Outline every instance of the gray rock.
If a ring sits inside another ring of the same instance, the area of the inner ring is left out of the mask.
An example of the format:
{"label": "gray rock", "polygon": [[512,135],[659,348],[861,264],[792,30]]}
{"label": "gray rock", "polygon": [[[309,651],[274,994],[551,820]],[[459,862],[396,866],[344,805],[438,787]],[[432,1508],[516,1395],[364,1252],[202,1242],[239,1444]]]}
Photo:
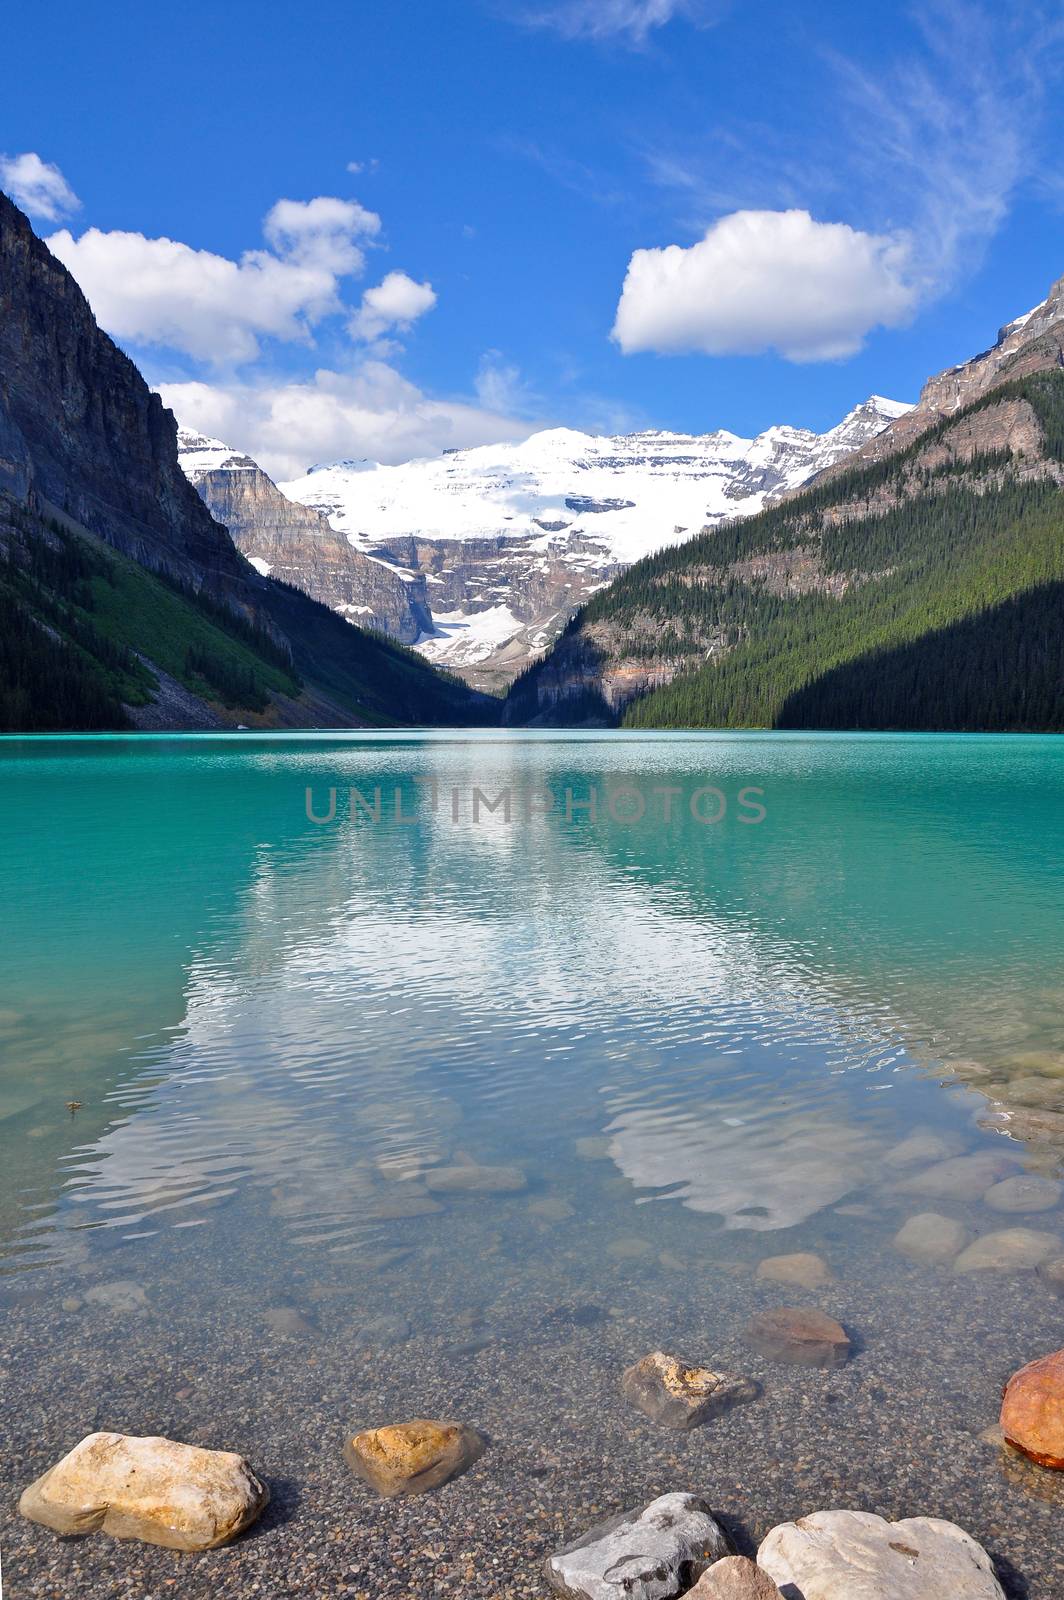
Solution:
{"label": "gray rock", "polygon": [[411,1337],[411,1326],[407,1318],[399,1313],[382,1313],[362,1323],[355,1337],[357,1344],[363,1346],[387,1347],[404,1342]]}
{"label": "gray rock", "polygon": [[954,1524],[938,1519],[919,1517],[891,1523],[874,1514],[831,1509],[774,1527],[759,1547],[757,1561],[787,1596],[798,1596],[805,1600],[1006,1600],[987,1553],[973,1538]]}
{"label": "gray rock", "polygon": [[973,1200],[981,1197],[990,1186],[1007,1175],[1015,1163],[1013,1158],[983,1151],[942,1161],[902,1181],[898,1186],[899,1192],[958,1200]]}
{"label": "gray rock", "polygon": [[732,1552],[730,1540],[702,1499],[687,1493],[672,1493],[659,1497],[644,1508],[630,1511],[597,1526],[547,1560],[545,1574],[552,1590],[573,1600],[670,1600],[684,1593],[715,1561]]}
{"label": "gray rock", "polygon": [[959,1274],[980,1271],[1021,1272],[1032,1271],[1061,1253],[1061,1242],[1058,1236],[1045,1232],[1019,1227],[994,1231],[978,1238],[954,1262],[954,1271]]}
{"label": "gray rock", "polygon": [[909,1218],[892,1240],[896,1250],[910,1259],[923,1264],[933,1264],[952,1261],[964,1250],[970,1240],[969,1232],[955,1219],[933,1212],[923,1212]]}
{"label": "gray rock", "polygon": [[116,1314],[136,1314],[148,1309],[148,1301],[145,1291],[140,1284],[132,1280],[117,1280],[96,1286],[85,1291],[84,1298],[87,1304],[99,1305]]}
{"label": "gray rock", "polygon": [[695,1366],[679,1357],[658,1351],[646,1356],[625,1371],[621,1385],[623,1397],[653,1421],[677,1430],[688,1430],[714,1418],[734,1406],[757,1398],[761,1387],[751,1379]]}
{"label": "gray rock", "polygon": [[1059,1205],[1064,1188],[1060,1182],[1033,1174],[1024,1174],[1007,1178],[988,1189],[983,1197],[984,1203],[993,1210],[1014,1214],[1028,1214],[1049,1210]]}

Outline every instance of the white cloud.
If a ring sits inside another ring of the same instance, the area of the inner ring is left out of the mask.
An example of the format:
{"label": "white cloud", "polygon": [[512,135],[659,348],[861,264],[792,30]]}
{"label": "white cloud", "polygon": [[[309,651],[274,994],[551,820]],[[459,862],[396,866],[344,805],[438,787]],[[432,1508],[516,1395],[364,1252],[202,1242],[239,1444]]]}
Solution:
{"label": "white cloud", "polygon": [[248,452],[279,482],[301,475],[315,462],[366,458],[391,463],[437,454],[446,449],[527,437],[537,426],[468,401],[431,398],[384,361],[368,360],[350,374],[321,369],[305,381],[291,382],[264,379],[211,384],[206,382],[161,383],[156,387],[182,423]]}
{"label": "white cloud", "polygon": [[36,152],[25,152],[14,156],[0,155],[0,186],[14,202],[31,216],[54,223],[80,208],[81,203],[58,167],[44,161]]}
{"label": "white cloud", "polygon": [[680,16],[698,22],[707,16],[706,0],[557,0],[554,4],[525,11],[523,20],[531,25],[552,28],[567,39],[587,38],[599,40],[618,36],[637,45],[645,44],[652,32]]}
{"label": "white cloud", "polygon": [[416,320],[434,307],[438,298],[429,282],[419,283],[400,271],[391,271],[380,284],[365,291],[360,307],[350,321],[349,330],[353,337],[369,342],[375,341],[392,330],[407,331]]}
{"label": "white cloud", "polygon": [[902,325],[914,314],[918,295],[908,275],[911,247],[905,235],[878,235],[859,231],[845,224],[817,222],[806,210],[738,211],[715,222],[696,245],[635,250],[629,262],[612,336],[624,352],[751,354],[773,349],[793,361],[836,360],[856,353],[872,327]]}
{"label": "white cloud", "polygon": [[364,270],[363,243],[377,236],[381,219],[355,202],[320,196],[308,202],[279,200],[266,217],[263,230],[271,249],[246,251],[237,261],[165,237],[149,239],[140,233],[89,229],[77,239],[65,228],[45,241],[82,287],[99,322],[116,338],[139,344],[164,346],[214,364],[244,363],[257,357],[262,337],[309,342],[316,323],[341,310],[340,278]]}

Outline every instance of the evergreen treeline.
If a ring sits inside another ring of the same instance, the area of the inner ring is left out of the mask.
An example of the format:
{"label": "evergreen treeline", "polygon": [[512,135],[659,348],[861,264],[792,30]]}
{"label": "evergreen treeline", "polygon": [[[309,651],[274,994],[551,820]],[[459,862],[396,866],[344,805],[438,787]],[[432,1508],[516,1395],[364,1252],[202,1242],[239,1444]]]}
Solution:
{"label": "evergreen treeline", "polygon": [[[629,705],[623,721],[632,726],[1063,727],[1064,680],[1060,675],[1059,585],[1064,579],[1064,492],[1046,476],[1023,477],[1008,452],[994,451],[928,468],[917,459],[950,428],[1006,398],[1027,399],[1039,420],[1046,456],[1064,463],[1064,372],[1047,371],[1006,383],[923,435],[898,455],[852,469],[754,517],[727,525],[639,562],[588,603],[566,630],[571,660],[588,624],[599,621],[622,633],[617,654],[692,663],[668,685]],[[822,587],[803,594],[772,592],[766,581],[735,570],[753,557],[776,557],[774,589],[784,588],[788,563],[815,563]],[[539,667],[533,667],[511,692],[511,714],[534,711]],[[942,666],[952,649],[957,665],[952,677]],[[566,701],[557,709],[566,722],[576,721]],[[884,494],[899,502],[883,512]]]}

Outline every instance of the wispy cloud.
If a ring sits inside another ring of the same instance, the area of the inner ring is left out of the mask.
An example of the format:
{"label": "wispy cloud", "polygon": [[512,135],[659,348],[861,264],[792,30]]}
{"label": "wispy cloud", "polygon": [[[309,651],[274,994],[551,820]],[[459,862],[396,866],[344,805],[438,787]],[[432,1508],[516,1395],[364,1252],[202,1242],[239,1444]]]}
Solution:
{"label": "wispy cloud", "polygon": [[710,0],[555,0],[552,4],[524,6],[519,17],[529,26],[550,28],[568,39],[619,40],[638,47],[644,46],[653,33],[675,20],[684,19],[701,27],[717,21],[725,7]]}
{"label": "wispy cloud", "polygon": [[29,216],[55,223],[79,209],[81,203],[58,167],[45,161],[36,152],[24,152],[15,156],[0,155],[0,186]]}

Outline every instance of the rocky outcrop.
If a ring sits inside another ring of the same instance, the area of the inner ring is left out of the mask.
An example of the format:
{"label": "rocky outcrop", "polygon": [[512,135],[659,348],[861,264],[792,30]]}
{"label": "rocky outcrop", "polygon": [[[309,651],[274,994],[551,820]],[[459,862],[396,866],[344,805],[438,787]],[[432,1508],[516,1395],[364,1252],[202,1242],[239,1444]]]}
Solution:
{"label": "rocky outcrop", "polygon": [[322,513],[285,497],[255,461],[217,441],[185,428],[177,432],[181,467],[214,517],[227,528],[235,543],[260,573],[290,583],[359,625],[372,626],[409,645],[433,626],[423,583],[400,574],[393,567],[354,548],[342,534],[336,532]]}
{"label": "rocky outcrop", "polygon": [[149,568],[162,569],[196,588],[204,587],[236,604],[251,604],[247,567],[228,536],[196,495],[177,463],[175,420],[132,363],[97,324],[81,290],[10,200],[0,193],[0,488],[38,512],[53,507]]}
{"label": "rocky outcrop", "polygon": [[102,1531],[118,1539],[134,1539],[171,1549],[187,1551],[209,1550],[225,1544],[258,1518],[271,1496],[241,1455],[183,1444],[160,1437],[136,1437],[100,1431],[88,1436],[24,1492],[18,1505],[21,1515],[66,1537]]}

